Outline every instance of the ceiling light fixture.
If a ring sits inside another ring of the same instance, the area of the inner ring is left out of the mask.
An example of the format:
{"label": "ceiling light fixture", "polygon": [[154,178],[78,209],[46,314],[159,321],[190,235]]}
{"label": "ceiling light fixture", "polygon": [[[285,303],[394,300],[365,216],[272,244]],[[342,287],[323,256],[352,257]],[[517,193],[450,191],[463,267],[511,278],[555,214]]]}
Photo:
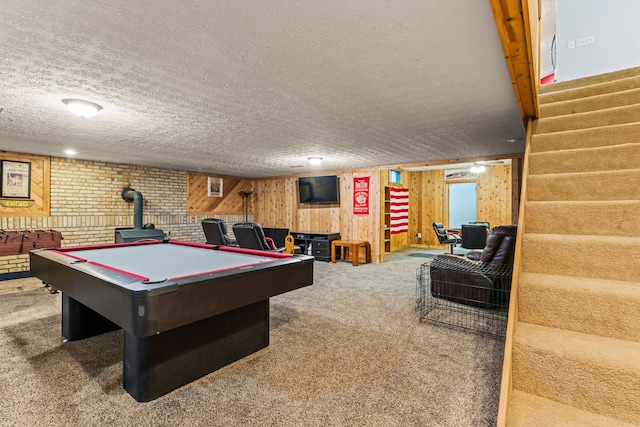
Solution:
{"label": "ceiling light fixture", "polygon": [[486,169],[486,167],[484,165],[475,163],[470,169],[470,172],[475,173],[481,173],[485,171]]}
{"label": "ceiling light fixture", "polygon": [[63,99],[62,102],[66,105],[70,112],[77,116],[85,118],[89,118],[95,116],[100,109],[101,111],[102,107],[95,103],[78,99]]}
{"label": "ceiling light fixture", "polygon": [[322,163],[322,157],[309,157],[308,160],[311,165],[318,165]]}
{"label": "ceiling light fixture", "polygon": [[73,156],[77,154],[77,152],[75,150],[71,149],[67,149],[65,150],[64,151],[64,152],[66,155]]}

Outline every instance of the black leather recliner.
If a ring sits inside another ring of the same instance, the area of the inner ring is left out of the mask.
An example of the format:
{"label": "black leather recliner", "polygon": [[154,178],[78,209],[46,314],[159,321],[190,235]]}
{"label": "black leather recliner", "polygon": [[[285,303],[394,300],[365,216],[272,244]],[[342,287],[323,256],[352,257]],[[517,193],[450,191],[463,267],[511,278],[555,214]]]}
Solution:
{"label": "black leather recliner", "polygon": [[201,221],[207,244],[233,246],[237,246],[237,240],[229,238],[226,224],[224,220],[215,218],[206,218]]}
{"label": "black leather recliner", "polygon": [[479,260],[466,259],[445,254],[436,256],[430,265],[430,289],[433,297],[445,299],[467,305],[485,308],[506,307],[509,300],[512,270],[517,230],[517,225],[504,225],[495,227],[490,231],[485,247],[479,255]]}
{"label": "black leather recliner", "polygon": [[247,249],[254,249],[268,251],[284,252],[285,247],[281,247],[279,248],[271,245],[266,238],[263,229],[259,224],[252,222],[240,223],[234,224],[232,228],[235,237],[236,237],[239,247]]}

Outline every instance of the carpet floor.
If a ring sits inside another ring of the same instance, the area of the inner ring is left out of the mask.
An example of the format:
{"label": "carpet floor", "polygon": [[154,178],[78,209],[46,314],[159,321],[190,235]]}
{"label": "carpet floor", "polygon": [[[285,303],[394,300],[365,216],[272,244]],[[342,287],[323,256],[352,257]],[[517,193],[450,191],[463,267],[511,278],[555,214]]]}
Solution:
{"label": "carpet floor", "polygon": [[421,250],[408,249],[392,253],[382,264],[366,264],[355,267],[346,262],[331,263],[315,262],[314,285],[272,298],[270,346],[151,402],[138,404],[122,387],[122,332],[117,331],[79,341],[63,342],[60,332],[61,316],[61,294],[50,294],[36,278],[0,282],[0,289],[13,289],[0,294],[0,426],[429,426],[494,426],[496,419],[503,348],[502,341],[419,322],[416,307],[416,270],[429,259],[410,255]]}

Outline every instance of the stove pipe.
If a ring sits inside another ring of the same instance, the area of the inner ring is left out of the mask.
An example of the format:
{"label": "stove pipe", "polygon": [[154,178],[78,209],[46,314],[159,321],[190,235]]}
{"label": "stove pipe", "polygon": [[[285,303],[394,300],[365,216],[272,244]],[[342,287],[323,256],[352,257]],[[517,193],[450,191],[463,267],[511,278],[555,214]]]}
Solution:
{"label": "stove pipe", "polygon": [[134,229],[142,229],[143,207],[143,198],[141,193],[131,188],[126,188],[122,190],[121,197],[127,202],[134,202]]}

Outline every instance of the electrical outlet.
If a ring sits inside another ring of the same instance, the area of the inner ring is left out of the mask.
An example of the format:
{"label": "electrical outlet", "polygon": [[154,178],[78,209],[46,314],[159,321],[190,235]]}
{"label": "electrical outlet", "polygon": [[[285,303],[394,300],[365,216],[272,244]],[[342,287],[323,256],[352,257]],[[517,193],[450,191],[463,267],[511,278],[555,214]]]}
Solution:
{"label": "electrical outlet", "polygon": [[570,49],[574,49],[575,47],[575,42],[576,41],[572,40],[570,41],[569,41],[567,46],[569,50]]}
{"label": "electrical outlet", "polygon": [[422,236],[421,233],[416,233],[416,237],[419,239],[423,237]]}
{"label": "electrical outlet", "polygon": [[575,46],[577,47],[581,47],[590,44],[594,44],[595,42],[595,35],[591,35],[586,37],[580,38],[575,40]]}

